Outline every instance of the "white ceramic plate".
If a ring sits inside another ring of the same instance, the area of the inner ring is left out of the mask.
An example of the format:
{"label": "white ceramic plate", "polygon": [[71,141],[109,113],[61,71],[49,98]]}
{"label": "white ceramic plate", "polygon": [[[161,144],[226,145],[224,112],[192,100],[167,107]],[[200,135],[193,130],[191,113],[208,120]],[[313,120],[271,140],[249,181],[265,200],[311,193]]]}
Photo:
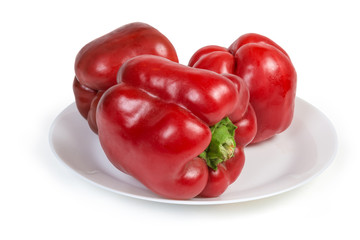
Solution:
{"label": "white ceramic plate", "polygon": [[101,187],[117,193],[131,197],[152,201],[178,204],[201,205],[220,204],[241,202],[263,198],[279,194],[293,189],[302,185],[321,173],[330,165],[335,156],[337,148],[337,137],[333,126],[326,116],[310,104],[301,99],[297,98],[294,119],[290,127],[284,132],[265,142],[245,148],[245,154],[246,160],[244,168],[238,179],[228,188],[224,194],[216,198],[196,198],[189,200],[171,200],[162,198],[153,193],[135,179],[117,170],[107,159],[101,147],[97,136],[90,130],[85,119],[80,116],[74,103],[69,106],[62,112],[58,116],[53,123],[50,132],[50,144],[53,151],[60,160],[85,179]]}

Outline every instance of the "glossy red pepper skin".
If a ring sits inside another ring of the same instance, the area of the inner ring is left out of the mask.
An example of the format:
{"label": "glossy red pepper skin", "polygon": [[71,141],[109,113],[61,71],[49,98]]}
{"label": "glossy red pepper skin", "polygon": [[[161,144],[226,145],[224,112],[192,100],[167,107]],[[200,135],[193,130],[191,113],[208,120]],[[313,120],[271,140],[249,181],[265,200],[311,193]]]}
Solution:
{"label": "glossy red pepper skin", "polygon": [[197,68],[205,69],[213,71],[219,73],[233,73],[234,68],[235,64],[234,56],[225,48],[213,45],[202,48],[194,54],[190,60],[188,65]]}
{"label": "glossy red pepper skin", "polygon": [[265,36],[258,34],[253,33],[249,33],[241,36],[237,39],[229,46],[228,50],[231,54],[235,55],[237,50],[244,45],[250,43],[265,44],[270,45],[278,49],[279,50],[288,57],[289,57],[285,50],[280,47],[280,46],[270,39]]}
{"label": "glossy red pepper skin", "polygon": [[248,108],[250,97],[250,93],[246,83],[243,79],[235,75],[231,74],[223,73],[222,75],[226,77],[233,82],[237,89],[239,94],[238,103],[234,111],[228,116],[230,120],[234,123],[240,121],[243,117]]}
{"label": "glossy red pepper skin", "polygon": [[86,119],[88,115],[88,113],[90,109],[91,103],[93,99],[96,95],[98,90],[94,90],[87,87],[79,82],[75,76],[73,83],[73,90],[77,107],[77,108],[82,116]]}
{"label": "glossy red pepper skin", "polygon": [[[116,76],[119,69],[124,62],[133,57],[144,54],[150,54],[160,56],[178,63],[178,58],[175,49],[169,40],[161,33],[150,25],[144,23],[136,22],[125,25],[86,44],[78,53],[75,60],[75,72],[76,76],[73,85],[76,103],[79,110],[84,117],[88,119],[88,114],[91,105],[95,107],[92,111],[96,111],[96,104],[91,104],[92,100],[91,96],[95,97],[94,92],[103,91],[116,84]],[[96,125],[89,125],[96,133],[97,131]],[[97,120],[93,118],[93,123]]]}
{"label": "glossy red pepper skin", "polygon": [[144,23],[137,22],[125,25],[107,34],[92,41],[84,46],[79,52],[76,57],[75,64],[75,70],[76,76],[80,83],[90,88],[98,90],[105,90],[116,84],[116,76],[119,69],[125,61],[133,57],[144,54],[150,54],[164,57],[173,61],[178,62],[178,58],[175,50],[173,46],[167,38],[157,30],[149,25]]}
{"label": "glossy red pepper skin", "polygon": [[198,157],[207,147],[211,140],[210,126],[232,113],[237,106],[240,92],[233,81],[219,74],[182,65],[157,56],[144,55],[135,57],[123,64],[118,74],[118,84],[105,91],[99,102],[96,114],[99,138],[105,153],[114,166],[137,179],[154,192],[165,197],[175,199],[188,199],[198,196],[214,197],[220,195],[237,177],[240,173],[244,164],[244,156],[242,146],[238,146],[233,157],[220,164],[218,169],[224,177],[210,178],[213,174],[203,159]]}
{"label": "glossy red pepper skin", "polygon": [[[262,142],[287,129],[292,121],[293,117],[296,92],[297,77],[295,69],[287,53],[278,45],[270,39],[264,36],[257,34],[251,33],[241,36],[227,49],[217,46],[207,46],[195,52],[189,62],[189,66],[212,70],[221,73],[232,73],[244,79],[250,91],[250,102],[256,114],[257,122],[257,133],[252,143]],[[233,58],[228,57],[228,54],[232,54]],[[226,68],[220,66],[222,66],[229,66]]]}
{"label": "glossy red pepper skin", "polygon": [[[215,45],[211,45],[209,46],[203,47],[199,49],[199,50],[194,53],[189,62],[188,65],[192,67],[194,66],[194,64],[198,63],[200,58],[204,56],[210,54],[208,53],[219,52],[228,52],[227,48]],[[221,71],[220,73],[222,73]]]}
{"label": "glossy red pepper skin", "polygon": [[241,76],[249,86],[250,92],[250,102],[256,112],[257,120],[257,134],[253,141],[254,143],[266,140],[277,134],[282,132],[288,128],[292,121],[295,107],[296,87],[297,78],[295,70],[289,58],[278,49],[271,45],[262,43],[249,43],[239,48],[236,52],[235,57],[237,66],[235,69],[235,74]]}
{"label": "glossy red pepper skin", "polygon": [[224,193],[227,188],[231,184],[237,179],[241,172],[245,163],[245,159],[244,150],[242,146],[237,146],[235,150],[234,157],[229,159],[223,163],[220,163],[216,171],[209,169],[207,185],[205,187],[199,195],[199,197],[207,197],[205,198],[215,197],[219,196]]}
{"label": "glossy red pepper skin", "polygon": [[99,90],[91,102],[90,108],[88,112],[87,117],[88,124],[90,128],[93,132],[97,133],[97,129],[96,112],[98,103],[100,99],[104,92],[105,91]]}
{"label": "glossy red pepper skin", "polygon": [[223,118],[234,111],[235,107],[239,104],[239,91],[233,82],[224,76],[210,72],[188,67],[184,65],[178,64],[155,56],[147,55],[133,58],[125,63],[123,68],[120,69],[118,75],[118,82],[130,84],[135,87],[141,88],[169,102],[173,102],[183,106],[193,113],[210,126],[215,124]]}
{"label": "glossy red pepper skin", "polygon": [[235,131],[235,140],[237,144],[244,147],[250,144],[253,140],[254,139],[257,132],[257,120],[255,112],[251,104],[248,104],[248,106],[247,110],[243,116],[240,120],[234,123],[234,125],[238,127]]}

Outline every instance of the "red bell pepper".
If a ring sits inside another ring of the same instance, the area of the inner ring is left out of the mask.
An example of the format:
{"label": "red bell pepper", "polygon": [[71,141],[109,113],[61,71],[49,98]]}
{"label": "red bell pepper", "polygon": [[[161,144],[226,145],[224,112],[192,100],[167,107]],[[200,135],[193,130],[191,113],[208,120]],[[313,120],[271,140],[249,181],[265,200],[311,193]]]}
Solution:
{"label": "red bell pepper", "polygon": [[282,132],[288,128],[293,118],[296,90],[297,75],[294,67],[287,53],[278,45],[267,37],[257,34],[251,33],[240,36],[229,48],[217,46],[207,46],[200,49],[193,55],[189,62],[189,66],[211,70],[220,73],[232,73],[244,79],[250,91],[250,103],[256,113],[257,129],[256,135],[252,143],[260,142],[270,138],[275,135]]}
{"label": "red bell pepper", "polygon": [[[76,103],[79,111],[83,117],[87,119],[92,130],[97,133],[96,116],[94,113],[96,110],[96,104],[92,104],[92,102],[99,91],[101,92],[116,84],[116,75],[119,69],[124,62],[133,57],[138,55],[147,54],[158,55],[178,63],[178,58],[175,49],[169,40],[157,30],[149,25],[137,22],[125,25],[107,34],[92,41],[84,46],[79,52],[76,57],[75,64],[75,72],[76,76],[74,80],[73,87]],[[92,114],[90,117],[89,112],[92,105]]]}
{"label": "red bell pepper", "polygon": [[244,146],[237,142],[241,137],[235,126],[228,116],[239,109],[245,113],[240,119],[244,118],[248,106],[248,98],[241,95],[248,94],[246,84],[241,83],[242,79],[235,76],[231,78],[205,70],[193,68],[173,62],[158,56],[143,55],[132,58],[122,65],[117,76],[118,84],[106,90],[100,99],[96,113],[99,139],[102,147],[109,160],[115,167],[137,179],[154,192],[165,197],[175,199],[189,199],[197,196],[206,197],[216,197],[223,193],[231,183],[235,181],[241,172],[245,159],[243,150]]}

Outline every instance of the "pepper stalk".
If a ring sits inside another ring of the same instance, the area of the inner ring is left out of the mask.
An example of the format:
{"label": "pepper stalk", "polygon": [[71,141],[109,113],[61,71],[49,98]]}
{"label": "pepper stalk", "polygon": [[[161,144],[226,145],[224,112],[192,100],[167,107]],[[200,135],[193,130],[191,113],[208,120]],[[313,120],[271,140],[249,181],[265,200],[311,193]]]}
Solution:
{"label": "pepper stalk", "polygon": [[211,141],[209,145],[199,156],[199,157],[204,159],[209,167],[216,171],[219,164],[233,157],[236,146],[236,143],[234,138],[235,134],[236,127],[227,116],[223,119],[210,128],[212,136]]}

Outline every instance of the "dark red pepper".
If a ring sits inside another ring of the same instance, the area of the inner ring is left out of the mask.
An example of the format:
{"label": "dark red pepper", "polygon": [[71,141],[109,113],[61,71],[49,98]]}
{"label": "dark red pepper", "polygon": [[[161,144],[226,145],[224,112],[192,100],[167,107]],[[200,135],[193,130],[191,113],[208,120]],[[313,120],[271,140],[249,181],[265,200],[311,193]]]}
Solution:
{"label": "dark red pepper", "polygon": [[178,63],[178,58],[175,49],[169,40],[161,33],[150,25],[143,23],[137,22],[125,25],[109,33],[90,42],[83,47],[76,56],[75,65],[75,72],[76,76],[74,80],[73,87],[76,103],[80,113],[86,119],[90,118],[89,125],[94,132],[97,132],[95,113],[90,117],[88,116],[91,106],[93,106],[92,112],[96,112],[96,104],[91,104],[98,91],[103,91],[116,84],[116,75],[119,69],[124,62],[133,57],[144,54],[150,54],[164,57]]}
{"label": "dark red pepper", "polygon": [[288,128],[293,118],[296,90],[297,75],[294,67],[287,53],[278,45],[267,37],[258,34],[250,33],[239,37],[229,48],[225,48],[218,46],[207,46],[200,49],[194,54],[189,62],[189,66],[211,70],[220,73],[232,73],[244,79],[250,91],[250,102],[256,114],[257,124],[257,133],[252,143],[260,142],[270,138],[275,135],[282,132]]}
{"label": "dark red pepper", "polygon": [[99,138],[105,153],[114,166],[137,179],[154,192],[164,197],[176,199],[189,199],[197,196],[208,197],[216,197],[223,193],[231,183],[237,179],[243,167],[245,158],[242,145],[236,141],[242,136],[237,136],[236,127],[228,117],[240,107],[244,114],[239,121],[245,117],[249,105],[240,101],[248,101],[248,97],[241,96],[248,94],[246,85],[241,83],[241,78],[235,76],[231,78],[209,71],[188,67],[157,56],[143,55],[131,59],[122,65],[118,74],[118,84],[108,89],[101,97],[96,114]]}

